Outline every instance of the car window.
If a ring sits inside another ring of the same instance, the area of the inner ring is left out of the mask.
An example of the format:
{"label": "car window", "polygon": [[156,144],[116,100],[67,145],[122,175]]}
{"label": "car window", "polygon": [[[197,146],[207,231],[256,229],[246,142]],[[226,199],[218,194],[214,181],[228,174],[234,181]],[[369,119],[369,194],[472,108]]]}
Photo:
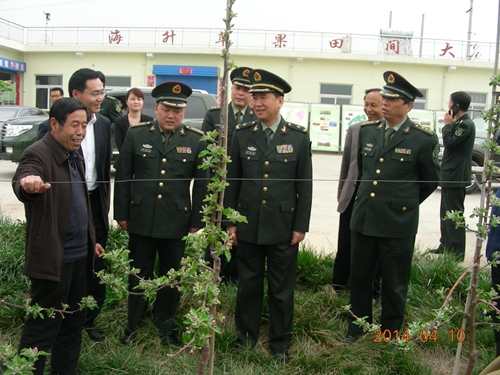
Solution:
{"label": "car window", "polygon": [[22,117],[29,116],[31,111],[31,109],[29,108],[25,108],[23,109],[19,112],[19,113],[17,117]]}
{"label": "car window", "polygon": [[475,125],[476,131],[476,137],[486,138],[487,136],[487,132],[488,126],[484,119],[480,117],[476,117],[478,118],[474,118],[473,121]]}
{"label": "car window", "polygon": [[191,119],[192,118],[204,118],[205,115],[207,111],[207,109],[204,102],[202,98],[198,96],[190,96],[189,98],[188,96],[188,101],[185,114],[185,118]]}
{"label": "car window", "polygon": [[0,106],[0,121],[2,121],[6,120],[10,118],[14,118],[16,115],[17,109],[9,108],[1,108]]}

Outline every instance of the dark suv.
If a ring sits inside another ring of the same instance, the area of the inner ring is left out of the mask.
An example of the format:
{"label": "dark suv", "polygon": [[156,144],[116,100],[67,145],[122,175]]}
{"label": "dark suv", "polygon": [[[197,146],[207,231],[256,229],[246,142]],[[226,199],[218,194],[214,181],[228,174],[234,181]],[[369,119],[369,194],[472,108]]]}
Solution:
{"label": "dark suv", "polygon": [[[0,158],[3,160],[10,160],[14,162],[18,162],[23,151],[27,147],[35,141],[39,124],[48,118],[48,116],[29,117],[6,121],[3,125],[2,134],[1,151]],[[218,105],[214,96],[204,91],[194,90],[192,94],[188,99],[185,115],[183,123],[200,129],[206,112],[210,107]],[[155,102],[151,95],[152,88],[140,88],[144,93],[145,97],[143,109],[143,113],[151,116],[155,118],[154,108]],[[126,107],[125,100],[125,95],[129,89],[117,89],[109,92],[110,95],[120,100]],[[118,154],[114,138],[114,126],[112,126],[113,163]],[[13,131],[14,136],[7,136],[6,129],[19,129],[19,131]]]}

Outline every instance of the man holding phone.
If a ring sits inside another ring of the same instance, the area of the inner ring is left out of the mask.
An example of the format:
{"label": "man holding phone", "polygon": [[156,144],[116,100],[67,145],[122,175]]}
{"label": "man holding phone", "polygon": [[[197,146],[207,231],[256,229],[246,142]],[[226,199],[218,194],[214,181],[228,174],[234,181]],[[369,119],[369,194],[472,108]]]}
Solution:
{"label": "man holding phone", "polygon": [[448,106],[449,110],[444,115],[444,126],[442,130],[442,135],[444,150],[441,167],[441,203],[440,207],[441,227],[441,237],[439,247],[430,253],[442,254],[446,251],[454,253],[459,261],[463,261],[465,256],[466,235],[464,227],[455,228],[455,223],[451,220],[443,220],[448,211],[464,211],[465,187],[470,183],[472,154],[475,137],[475,126],[467,112],[470,104],[471,98],[467,93],[460,91],[451,94]]}

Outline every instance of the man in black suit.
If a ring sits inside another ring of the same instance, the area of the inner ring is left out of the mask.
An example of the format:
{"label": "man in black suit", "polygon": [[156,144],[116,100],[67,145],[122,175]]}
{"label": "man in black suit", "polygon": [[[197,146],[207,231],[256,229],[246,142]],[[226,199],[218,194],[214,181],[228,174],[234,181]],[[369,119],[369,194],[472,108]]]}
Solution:
{"label": "man in black suit", "polygon": [[[244,67],[240,67],[235,69],[231,72],[230,77],[232,83],[231,94],[231,101],[228,106],[228,116],[227,121],[228,125],[227,136],[227,149],[229,155],[233,134],[237,124],[258,120],[250,106],[251,99],[249,74],[252,68]],[[223,281],[227,282],[236,283],[238,279],[237,258],[237,246],[233,246],[231,250],[231,259],[228,263],[225,256],[221,254],[221,266],[220,275]],[[203,133],[216,130],[221,134],[222,130],[219,126],[220,120],[220,107],[216,106],[209,109],[206,114],[202,126]],[[211,256],[207,250],[206,260],[212,261]]]}
{"label": "man in black suit", "polygon": [[443,220],[447,211],[459,211],[464,212],[465,188],[470,182],[472,154],[475,138],[475,126],[467,112],[472,98],[465,92],[455,92],[451,94],[448,106],[449,111],[444,114],[444,126],[442,131],[444,150],[441,166],[441,199],[440,212],[441,236],[439,248],[430,252],[440,254],[447,250],[455,254],[458,260],[463,261],[465,256],[466,232],[464,227],[455,228],[455,223],[451,220]]}
{"label": "man in black suit", "polygon": [[[87,134],[81,145],[85,163],[85,175],[89,193],[96,236],[96,242],[105,248],[108,236],[109,224],[108,218],[110,205],[110,166],[112,150],[111,145],[111,128],[110,121],[105,117],[99,114],[101,103],[105,94],[103,84],[97,72],[91,69],[84,68],[74,72],[69,81],[69,92],[72,97],[81,101],[86,107],[91,115],[87,128]],[[88,275],[88,294],[93,296],[97,300],[98,308],[87,311],[87,320],[85,324],[85,328],[91,339],[99,342],[104,339],[104,333],[94,327],[94,320],[98,315],[105,299],[106,289],[105,285],[99,283],[99,278],[94,275]],[[41,139],[50,129],[49,122],[45,121],[39,127],[37,139]],[[95,272],[99,272],[104,266],[103,258],[96,258],[94,268]]]}
{"label": "man in black suit", "polygon": [[228,179],[230,183],[226,192],[225,206],[234,208],[247,218],[248,222],[227,227],[227,231],[233,238],[233,243],[238,245],[238,267],[239,275],[235,317],[237,336],[237,346],[255,346],[258,340],[264,292],[264,279],[267,259],[268,301],[270,320],[269,345],[273,354],[279,362],[288,362],[288,351],[291,341],[298,248],[309,228],[312,200],[312,165],[309,135],[306,128],[285,121],[280,114],[285,94],[291,91],[291,86],[279,76],[261,69],[250,71],[251,90],[255,112],[259,120],[238,125],[235,131],[230,155],[232,160],[228,167]]}

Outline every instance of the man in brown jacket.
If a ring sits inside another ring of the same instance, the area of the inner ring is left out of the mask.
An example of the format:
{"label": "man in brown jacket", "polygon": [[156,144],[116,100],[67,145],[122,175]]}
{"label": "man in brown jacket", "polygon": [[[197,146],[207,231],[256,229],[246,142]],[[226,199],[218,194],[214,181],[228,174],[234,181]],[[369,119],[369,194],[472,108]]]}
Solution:
{"label": "man in brown jacket", "polygon": [[[13,189],[19,200],[24,203],[27,223],[24,274],[30,278],[31,284],[30,296],[32,305],[38,304],[42,308],[62,309],[66,304],[71,314],[57,313],[50,318],[34,318],[30,315],[25,322],[19,348],[35,348],[52,353],[51,374],[75,374],[80,352],[83,326],[86,315],[85,310],[80,311],[78,304],[86,294],[86,279],[87,267],[93,267],[93,254],[100,257],[104,251],[101,245],[95,243],[95,233],[86,184],[82,157],[77,152],[86,133],[88,114],[86,107],[79,101],[73,98],[64,98],[55,102],[49,113],[51,131],[24,151],[13,179]],[[42,356],[35,364],[36,369],[34,374],[44,374],[45,358]]]}

